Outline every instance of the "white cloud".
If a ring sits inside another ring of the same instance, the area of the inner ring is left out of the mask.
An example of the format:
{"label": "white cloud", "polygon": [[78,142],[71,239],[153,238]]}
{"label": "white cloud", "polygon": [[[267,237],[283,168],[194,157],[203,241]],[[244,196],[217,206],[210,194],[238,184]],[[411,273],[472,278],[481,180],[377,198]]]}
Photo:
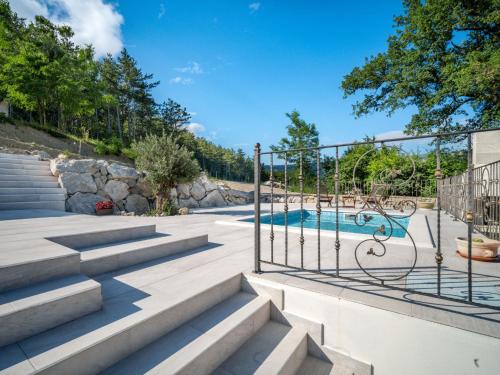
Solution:
{"label": "white cloud", "polygon": [[185,67],[177,68],[175,70],[183,73],[194,74],[201,74],[203,73],[203,69],[202,69],[200,64],[196,62],[189,62]]}
{"label": "white cloud", "polygon": [[254,3],[250,3],[248,7],[249,7],[251,13],[255,13],[256,12],[260,9],[261,3],[259,2],[252,2]]}
{"label": "white cloud", "polygon": [[186,123],[185,127],[187,130],[194,134],[197,134],[205,131],[205,127],[202,124],[198,123],[191,122],[187,124]]}
{"label": "white cloud", "polygon": [[401,130],[392,130],[394,131],[389,131],[375,135],[375,139],[377,140],[381,140],[397,138],[406,137],[407,135]]}
{"label": "white cloud", "polygon": [[186,78],[179,76],[178,76],[169,80],[169,83],[172,84],[176,84],[189,85],[194,83],[194,81],[190,78]]}
{"label": "white cloud", "polygon": [[88,0],[84,1],[76,0],[18,0],[10,2],[12,8],[19,16],[33,21],[35,15],[42,15],[57,24],[62,24],[70,26],[74,32],[74,42],[79,45],[92,44],[94,48],[97,57],[104,56],[106,53],[117,54],[123,47],[121,31],[121,26],[124,21],[123,17],[117,10],[113,4],[104,3],[104,0]]}
{"label": "white cloud", "polygon": [[165,8],[164,4],[162,2],[160,5],[160,9],[158,15],[158,19],[160,19],[164,16],[166,11]]}

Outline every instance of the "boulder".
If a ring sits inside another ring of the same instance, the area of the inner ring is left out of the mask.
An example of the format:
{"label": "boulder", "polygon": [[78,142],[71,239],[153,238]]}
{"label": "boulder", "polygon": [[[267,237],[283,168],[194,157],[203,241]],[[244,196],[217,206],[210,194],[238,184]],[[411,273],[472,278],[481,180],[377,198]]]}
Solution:
{"label": "boulder", "polygon": [[93,193],[97,192],[97,187],[95,181],[90,173],[82,173],[64,172],[59,175],[58,181],[62,188],[65,188],[68,194],[73,194],[78,192],[87,193]]}
{"label": "boulder", "polygon": [[136,193],[144,196],[148,198],[154,197],[153,196],[153,192],[150,184],[143,178],[139,178],[134,186],[132,190]]}
{"label": "boulder", "polygon": [[101,175],[105,176],[108,174],[107,169],[107,168],[109,164],[107,161],[103,160],[97,160],[96,165],[98,169],[101,174]]}
{"label": "boulder", "polygon": [[199,207],[199,205],[197,201],[191,197],[187,199],[179,199],[179,205],[178,203],[179,208],[185,208],[183,207],[191,208],[195,208]]}
{"label": "boulder", "polygon": [[184,208],[180,208],[178,211],[178,214],[181,215],[188,215],[189,213],[189,208],[185,207],[182,207]]}
{"label": "boulder", "polygon": [[192,185],[191,187],[190,194],[194,199],[198,201],[202,199],[206,196],[206,192],[204,187],[202,183],[198,181],[195,181]]}
{"label": "boulder", "polygon": [[140,215],[145,213],[149,211],[151,209],[150,208],[148,200],[144,197],[140,195],[136,194],[132,194],[127,197],[125,204],[125,207],[126,211],[131,212],[135,212],[135,214]]}
{"label": "boulder", "polygon": [[179,199],[189,199],[190,197],[190,185],[188,184],[178,184],[176,188],[177,192],[177,195]]}
{"label": "boulder", "polygon": [[42,150],[38,150],[35,152],[37,156],[38,154],[39,160],[45,161],[50,160],[50,155],[46,152]]}
{"label": "boulder", "polygon": [[72,212],[86,214],[95,214],[95,204],[98,202],[104,200],[99,196],[94,194],[77,192],[73,195],[67,200],[67,209]]}
{"label": "boulder", "polygon": [[108,165],[106,169],[109,174],[110,174],[112,179],[119,180],[136,180],[140,177],[139,176],[137,172],[134,168],[122,165],[115,163],[111,163],[113,164]]}
{"label": "boulder", "polygon": [[99,176],[94,177],[94,180],[96,184],[98,190],[103,190],[106,183],[107,180],[105,176],[97,175]]}
{"label": "boulder", "polygon": [[96,160],[92,159],[85,159],[81,160],[73,159],[59,159],[52,159],[50,162],[50,170],[54,176],[58,176],[63,173],[67,172],[76,173],[85,173],[94,174],[98,171],[97,164]]}
{"label": "boulder", "polygon": [[218,186],[217,184],[209,180],[209,179],[205,173],[202,173],[199,178],[198,180],[203,186],[205,188],[206,192],[210,192],[212,191],[217,190]]}
{"label": "boulder", "polygon": [[129,187],[125,182],[113,180],[109,180],[106,184],[104,188],[104,191],[110,196],[112,200],[116,202],[122,200],[128,196],[129,192]]}
{"label": "boulder", "polygon": [[200,207],[209,207],[223,206],[227,205],[223,197],[218,190],[211,191],[213,192],[208,193],[206,197],[199,202]]}

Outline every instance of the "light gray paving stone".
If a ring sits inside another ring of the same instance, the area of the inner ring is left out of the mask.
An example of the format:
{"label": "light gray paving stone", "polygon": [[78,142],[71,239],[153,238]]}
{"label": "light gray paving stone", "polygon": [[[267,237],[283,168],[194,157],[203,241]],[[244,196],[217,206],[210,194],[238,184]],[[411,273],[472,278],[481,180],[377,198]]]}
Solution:
{"label": "light gray paving stone", "polygon": [[208,235],[202,235],[195,237],[179,238],[175,236],[154,238],[137,241],[129,241],[113,245],[84,250],[81,254],[81,272],[87,275],[92,276],[119,269],[151,260],[198,248],[208,244]]}
{"label": "light gray paving stone", "polygon": [[12,344],[0,348],[0,374],[4,375],[21,375],[30,374],[34,372],[34,368],[29,361],[20,347],[16,344]]}
{"label": "light gray paving stone", "polygon": [[52,176],[50,171],[47,167],[47,169],[31,169],[9,168],[0,168],[0,175],[12,175],[33,176]]}
{"label": "light gray paving stone", "polygon": [[240,284],[240,275],[212,283],[194,283],[192,288],[181,293],[177,290],[172,291],[171,298],[164,299],[150,293],[132,289],[127,293],[106,301],[102,310],[62,325],[22,341],[19,344],[38,374],[67,374],[76,372],[80,374],[94,374],[100,372],[190,320],[238,292]]}
{"label": "light gray paving stone", "polygon": [[100,309],[102,300],[99,283],[82,275],[77,275],[38,284],[6,293],[0,294],[0,346],[13,343],[71,320]]}
{"label": "light gray paving stone", "polygon": [[305,331],[289,327],[276,322],[269,321],[260,330],[219,367],[232,374],[239,374],[243,375],[252,374],[293,374],[300,366],[307,353],[307,335]]}
{"label": "light gray paving stone", "polygon": [[126,225],[116,229],[108,228],[99,230],[95,230],[95,225],[93,230],[83,230],[78,233],[65,235],[47,237],[48,240],[73,249],[82,250],[94,246],[99,246],[112,243],[148,237],[154,235],[156,232],[156,225]]}
{"label": "light gray paving stone", "polygon": [[104,372],[104,374],[184,374],[209,374],[241,344],[258,330],[269,318],[269,303],[267,299],[244,293],[238,293],[180,327]]}
{"label": "light gray paving stone", "polygon": [[340,375],[338,372],[334,371],[334,367],[333,364],[320,360],[311,356],[307,356],[299,369],[296,374],[297,375]]}
{"label": "light gray paving stone", "polygon": [[41,209],[54,210],[65,211],[65,201],[45,201],[23,202],[19,202],[15,201],[13,202],[5,203],[0,203],[0,210],[20,210]]}
{"label": "light gray paving stone", "polygon": [[43,202],[60,201],[64,201],[66,197],[64,193],[59,192],[38,194],[24,194],[21,193],[8,195],[4,194],[0,194],[0,203],[19,202],[27,203],[30,202]]}

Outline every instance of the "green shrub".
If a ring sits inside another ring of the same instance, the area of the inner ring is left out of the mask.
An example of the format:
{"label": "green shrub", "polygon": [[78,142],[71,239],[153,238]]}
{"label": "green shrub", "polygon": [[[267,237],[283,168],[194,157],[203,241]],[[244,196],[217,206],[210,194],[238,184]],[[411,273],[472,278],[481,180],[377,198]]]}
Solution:
{"label": "green shrub", "polygon": [[100,141],[102,140],[95,141],[95,152],[99,155],[120,155],[121,151],[123,147],[123,144],[119,138],[115,137],[114,137],[107,141]]}
{"label": "green shrub", "polygon": [[136,159],[138,155],[136,149],[132,147],[128,147],[130,148],[123,148],[121,152],[122,152],[122,154],[130,159],[134,160]]}
{"label": "green shrub", "polygon": [[116,155],[120,155],[122,148],[123,148],[123,144],[120,139],[116,137],[112,137],[107,146],[108,146],[108,153],[111,154]]}
{"label": "green shrub", "polygon": [[107,146],[105,143],[105,142],[98,140],[95,145],[95,152],[99,155],[103,155],[107,154]]}
{"label": "green shrub", "polygon": [[180,146],[177,142],[177,138],[170,136],[154,136],[150,135],[133,146],[137,154],[136,165],[138,169],[146,172],[146,179],[149,181],[156,196],[156,208],[164,210],[169,199],[170,190],[178,183],[188,183],[193,181],[199,174],[200,168],[194,156],[193,152],[189,151],[185,146]]}

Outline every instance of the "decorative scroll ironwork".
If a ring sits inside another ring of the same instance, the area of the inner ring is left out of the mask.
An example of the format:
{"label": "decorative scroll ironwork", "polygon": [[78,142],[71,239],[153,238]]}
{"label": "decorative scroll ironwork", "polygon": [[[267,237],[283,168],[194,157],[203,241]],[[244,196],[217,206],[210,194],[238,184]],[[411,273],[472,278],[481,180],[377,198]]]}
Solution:
{"label": "decorative scroll ironwork", "polygon": [[[462,296],[443,292],[441,283],[443,256],[441,245],[441,211],[467,223],[468,231],[468,245],[470,254],[472,228],[494,239],[500,239],[500,161],[473,169],[471,132],[456,132],[390,139],[382,141],[367,141],[310,148],[261,152],[259,144],[255,148],[254,164],[255,200],[255,272],[262,272],[261,263],[310,272],[346,280],[376,285],[382,284],[389,288],[419,294],[436,296],[444,299],[464,302]],[[428,290],[410,289],[400,281],[408,276],[416,267],[418,255],[416,243],[405,225],[399,219],[409,218],[416,213],[417,197],[434,193],[436,189],[437,216],[435,260],[437,293]],[[355,175],[360,165],[375,152],[391,149],[388,143],[407,141],[417,139],[436,140],[436,169],[432,183],[417,181],[415,161],[408,153],[393,167],[387,168],[370,181],[363,181]],[[467,136],[468,171],[462,175],[444,178],[441,171],[440,140],[454,136]],[[270,261],[261,258],[260,180],[261,172],[260,156],[270,154],[271,217],[268,225],[271,254]],[[361,227],[371,227],[370,237],[350,247],[343,249],[339,232],[339,221],[341,213]],[[360,145],[370,145],[369,149],[356,162],[351,181],[340,181],[339,149]],[[321,201],[335,203],[333,211],[335,226],[334,252],[327,252],[321,259],[321,235],[324,229],[321,225],[329,220],[323,217]],[[304,228],[304,202],[310,203],[315,194],[317,232]],[[304,192],[304,167],[313,167],[316,154],[316,191],[312,197]],[[474,289],[476,295],[473,300],[472,263],[469,256],[467,271],[467,302],[474,305],[494,307],[477,298],[478,289]],[[334,176],[321,174],[321,152],[327,148],[335,151]],[[276,196],[275,180],[278,173],[274,165],[273,156],[275,152],[284,162],[284,195]],[[359,268],[368,277],[354,277],[351,269],[342,270],[339,266],[340,254],[353,255]],[[392,246],[397,246],[398,257],[403,250],[409,252],[405,267],[390,268],[385,266],[386,262],[392,255]],[[295,246],[289,250],[289,224],[300,228],[300,263],[296,261]],[[276,252],[283,249],[275,240],[277,224],[284,224],[284,263],[276,263]],[[308,241],[305,248],[304,235],[317,235],[317,268],[306,251],[313,249],[313,241]],[[298,171],[300,193],[292,189],[296,186],[291,183],[289,166],[294,174]],[[327,181],[330,185],[334,177],[334,200],[322,183]],[[330,265],[328,257],[335,254],[335,273],[322,263]],[[289,212],[291,203],[300,203],[300,225],[298,211]],[[401,241],[388,241],[394,237],[401,237],[410,246],[400,247]],[[341,198],[345,208],[354,208],[354,213],[339,211]],[[283,204],[283,212],[277,212],[276,199]],[[353,198],[353,204],[345,204],[345,195]],[[366,262],[377,264],[374,268],[366,266]],[[276,214],[281,215],[280,220],[273,221]],[[288,257],[292,249],[294,257]],[[383,220],[374,225],[375,220]],[[479,130],[491,131],[500,129]]]}
{"label": "decorative scroll ironwork", "polygon": [[[474,229],[479,232],[492,239],[500,240],[500,161],[473,168],[473,178],[472,187],[473,202],[471,210]],[[460,221],[467,222],[467,212],[468,172],[460,175],[444,178],[440,182],[440,193],[443,211]]]}
{"label": "decorative scroll ironwork", "polygon": [[[382,171],[372,185],[372,190],[369,195],[360,194],[360,189],[357,185],[357,172],[361,162],[370,155],[376,152],[377,148],[372,148],[361,155],[357,161],[353,170],[353,180],[354,192],[358,194],[360,200],[364,203],[363,208],[356,213],[354,219],[355,224],[361,227],[366,225],[372,220],[374,212],[385,218],[387,222],[387,226],[383,224],[374,230],[372,238],[361,241],[356,247],[354,252],[355,260],[362,271],[369,276],[383,283],[385,282],[401,280],[413,271],[417,261],[417,248],[415,242],[406,227],[397,220],[411,217],[416,211],[416,203],[412,200],[404,199],[396,201],[391,201],[391,192],[395,188],[405,184],[412,180],[416,173],[415,161],[409,155],[404,159],[410,162],[411,171],[410,176],[406,179],[402,179],[401,165],[396,168],[387,168]],[[367,244],[369,248],[365,255],[381,258],[387,255],[387,241],[392,238],[396,226],[405,232],[405,238],[408,238],[413,248],[411,265],[403,272],[399,275],[393,276],[381,276],[374,273],[362,265],[360,258],[361,249],[363,249]],[[388,147],[382,144],[382,148]],[[396,211],[394,213],[388,210]]]}

